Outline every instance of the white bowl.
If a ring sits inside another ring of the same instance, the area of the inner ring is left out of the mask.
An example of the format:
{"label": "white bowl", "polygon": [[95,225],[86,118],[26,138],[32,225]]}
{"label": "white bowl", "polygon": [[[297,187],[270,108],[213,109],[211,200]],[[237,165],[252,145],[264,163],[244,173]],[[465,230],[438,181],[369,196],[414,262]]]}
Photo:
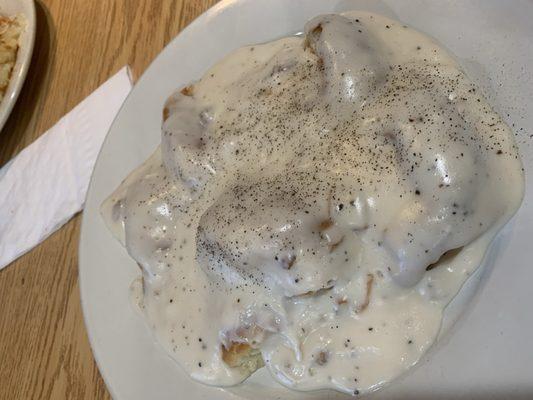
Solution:
{"label": "white bowl", "polygon": [[[80,249],[80,285],[84,314],[90,341],[101,372],[113,396],[117,399],[288,399],[334,399],[344,396],[333,392],[308,394],[293,392],[274,383],[263,370],[244,384],[229,390],[208,387],[192,381],[155,341],[144,321],[134,310],[129,301],[129,285],[138,274],[137,265],[107,230],[99,215],[99,205],[131,170],[144,161],[160,142],[160,117],[163,104],[168,95],[178,87],[201,76],[206,69],[230,51],[243,45],[266,41],[300,31],[307,20],[321,13],[359,9],[377,12],[400,20],[434,37],[457,55],[463,65],[489,95],[489,99],[508,121],[517,123],[514,129],[533,133],[532,98],[533,44],[533,3],[516,1],[511,8],[507,2],[483,0],[465,2],[417,0],[390,1],[336,0],[229,0],[221,2],[197,19],[167,46],[139,80],[113,124],[96,165],[84,212]],[[457,325],[432,351],[431,357],[402,379],[377,393],[374,398],[491,398],[533,396],[533,314],[530,310],[533,250],[533,209],[531,188],[527,186],[524,204],[510,225],[505,230],[486,259],[488,265],[467,283],[472,289],[481,280],[480,288]],[[524,133],[518,137],[527,174],[533,174],[533,153],[529,147],[530,138]],[[449,327],[473,291],[462,290],[462,295],[446,313]]]}
{"label": "white bowl", "polygon": [[5,124],[22,88],[31,60],[33,50],[36,26],[35,7],[34,0],[2,0],[0,3],[0,15],[9,16],[22,15],[25,20],[25,26],[23,31],[19,40],[19,48],[16,61],[12,72],[10,81],[5,93],[4,97],[0,103],[0,131]]}

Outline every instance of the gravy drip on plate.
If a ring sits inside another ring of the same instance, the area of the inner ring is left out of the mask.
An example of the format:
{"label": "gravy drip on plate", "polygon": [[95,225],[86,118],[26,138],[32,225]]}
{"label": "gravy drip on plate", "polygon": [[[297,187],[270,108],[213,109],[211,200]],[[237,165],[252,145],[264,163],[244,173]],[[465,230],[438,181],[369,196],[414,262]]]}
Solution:
{"label": "gravy drip on plate", "polygon": [[[141,268],[143,278],[134,285],[134,296],[161,343],[194,379],[213,385],[225,386],[239,383],[263,363],[277,381],[296,390],[330,388],[353,394],[369,392],[396,378],[419,360],[438,336],[443,310],[481,261],[492,238],[519,207],[523,190],[523,175],[512,133],[447,51],[426,36],[398,22],[377,15],[357,12],[320,16],[307,23],[304,35],[238,49],[209,70],[199,81],[172,95],[164,107],[161,146],[143,166],[136,170],[104,204],[102,214]],[[226,352],[243,350],[244,363],[229,366]]]}

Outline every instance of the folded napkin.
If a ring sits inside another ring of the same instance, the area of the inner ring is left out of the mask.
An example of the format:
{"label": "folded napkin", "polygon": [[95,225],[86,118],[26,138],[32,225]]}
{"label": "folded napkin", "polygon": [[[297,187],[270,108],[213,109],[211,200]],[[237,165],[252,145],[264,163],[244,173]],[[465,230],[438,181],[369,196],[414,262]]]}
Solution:
{"label": "folded napkin", "polygon": [[42,241],[68,221],[72,216],[83,208],[90,179],[97,156],[109,128],[132,86],[128,68],[124,67],[66,115],[54,126],[21,152],[0,170],[0,270],[4,267]]}

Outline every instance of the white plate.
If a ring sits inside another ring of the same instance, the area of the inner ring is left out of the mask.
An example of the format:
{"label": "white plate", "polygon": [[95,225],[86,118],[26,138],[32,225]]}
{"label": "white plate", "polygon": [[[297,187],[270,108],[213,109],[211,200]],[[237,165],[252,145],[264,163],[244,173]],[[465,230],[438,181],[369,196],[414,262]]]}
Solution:
{"label": "white plate", "polygon": [[24,16],[26,25],[19,41],[19,48],[15,65],[14,66],[9,84],[6,90],[5,95],[0,104],[0,130],[2,129],[15,103],[22,88],[31,61],[36,27],[35,10],[34,0],[0,0],[0,15],[9,16],[14,16],[20,14]]}
{"label": "white plate", "polygon": [[[533,81],[531,73],[533,69],[533,2],[515,1],[512,8],[507,2],[482,0],[465,2],[412,0],[408,1],[322,0],[228,0],[220,3],[196,20],[166,47],[138,82],[113,124],[96,165],[84,213],[80,249],[80,286],[84,313],[90,341],[101,372],[113,396],[118,399],[254,399],[341,398],[337,394],[301,395],[272,384],[260,374],[247,383],[229,391],[208,387],[191,381],[153,339],[142,318],[137,315],[130,304],[128,292],[130,283],[139,274],[136,264],[106,229],[99,215],[99,205],[131,170],[142,162],[160,142],[160,114],[165,99],[175,88],[200,77],[205,70],[231,50],[246,44],[262,42],[300,31],[307,19],[321,13],[359,9],[373,11],[396,18],[436,38],[456,55],[489,95],[491,101],[510,123],[515,122],[527,176],[533,176],[533,159],[528,132],[533,134]],[[430,359],[400,381],[377,393],[376,398],[483,398],[533,398],[533,314],[531,310],[533,267],[533,193],[527,185],[525,203],[487,257],[488,265],[478,276],[481,280],[481,287],[457,325],[433,351]]]}

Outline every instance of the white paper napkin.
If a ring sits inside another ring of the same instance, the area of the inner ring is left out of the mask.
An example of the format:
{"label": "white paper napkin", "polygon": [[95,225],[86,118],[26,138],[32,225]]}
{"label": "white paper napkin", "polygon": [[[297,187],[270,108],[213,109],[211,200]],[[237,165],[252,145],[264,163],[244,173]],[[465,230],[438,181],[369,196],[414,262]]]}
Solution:
{"label": "white paper napkin", "polygon": [[42,241],[68,221],[72,216],[83,208],[87,190],[97,156],[109,128],[132,86],[128,67],[124,67],[66,115],[54,126],[21,152],[0,170],[0,270],[4,267]]}

